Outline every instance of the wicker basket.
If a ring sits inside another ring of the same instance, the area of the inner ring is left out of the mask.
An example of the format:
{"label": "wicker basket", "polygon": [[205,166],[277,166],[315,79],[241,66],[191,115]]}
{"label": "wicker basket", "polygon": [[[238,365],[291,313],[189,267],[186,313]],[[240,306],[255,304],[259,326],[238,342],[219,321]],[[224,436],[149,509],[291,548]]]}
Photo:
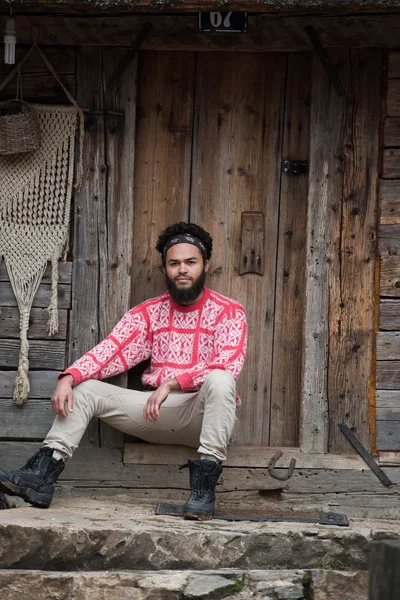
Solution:
{"label": "wicker basket", "polygon": [[31,152],[39,149],[40,145],[40,131],[38,118],[35,109],[23,100],[11,100],[0,103],[0,154],[13,154]]}

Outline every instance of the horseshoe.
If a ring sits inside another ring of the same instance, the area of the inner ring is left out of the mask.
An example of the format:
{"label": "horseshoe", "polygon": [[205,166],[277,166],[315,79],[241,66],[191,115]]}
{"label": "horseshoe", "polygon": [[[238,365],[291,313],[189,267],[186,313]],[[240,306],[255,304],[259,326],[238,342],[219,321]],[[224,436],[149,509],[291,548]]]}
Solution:
{"label": "horseshoe", "polygon": [[282,455],[282,451],[277,451],[270,460],[268,466],[268,471],[271,476],[276,479],[281,481],[285,481],[289,479],[292,475],[294,471],[296,464],[296,459],[292,458],[288,470],[284,473],[279,473],[275,468],[276,463]]}

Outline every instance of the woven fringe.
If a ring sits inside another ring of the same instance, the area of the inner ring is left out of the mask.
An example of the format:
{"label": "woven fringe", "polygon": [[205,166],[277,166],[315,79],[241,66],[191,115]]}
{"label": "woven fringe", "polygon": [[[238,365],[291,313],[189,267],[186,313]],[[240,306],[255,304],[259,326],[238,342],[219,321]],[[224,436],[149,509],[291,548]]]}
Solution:
{"label": "woven fringe", "polygon": [[28,333],[30,312],[34,297],[37,291],[47,265],[45,262],[29,281],[22,281],[14,271],[12,267],[5,261],[6,267],[15,296],[18,304],[20,315],[20,338],[21,344],[19,358],[18,372],[15,381],[15,386],[13,399],[17,405],[22,405],[26,400],[30,391],[30,387],[28,375],[29,371],[29,360],[28,356],[29,350],[29,344],[27,334]]}
{"label": "woven fringe", "polygon": [[49,314],[48,327],[48,335],[51,336],[58,332],[59,325],[58,318],[58,299],[57,295],[59,274],[58,269],[58,256],[54,256],[52,260],[52,287],[51,300],[47,310]]}

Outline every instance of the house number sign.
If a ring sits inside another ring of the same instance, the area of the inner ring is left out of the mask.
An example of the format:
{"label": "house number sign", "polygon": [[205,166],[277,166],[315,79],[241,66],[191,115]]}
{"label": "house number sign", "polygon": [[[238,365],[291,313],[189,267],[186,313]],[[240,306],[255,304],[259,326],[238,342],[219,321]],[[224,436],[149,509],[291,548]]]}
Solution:
{"label": "house number sign", "polygon": [[199,12],[199,30],[203,32],[247,32],[247,12]]}

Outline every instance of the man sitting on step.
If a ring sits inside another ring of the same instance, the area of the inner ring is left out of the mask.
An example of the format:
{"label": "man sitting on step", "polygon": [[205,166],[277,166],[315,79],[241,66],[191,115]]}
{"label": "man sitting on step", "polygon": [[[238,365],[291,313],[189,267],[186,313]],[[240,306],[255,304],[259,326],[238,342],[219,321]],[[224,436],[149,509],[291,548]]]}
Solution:
{"label": "man sitting on step", "polygon": [[[205,281],[212,250],[212,239],[204,229],[195,224],[178,223],[169,227],[159,237],[156,248],[161,253],[168,291],[131,309],[115,327],[111,334],[61,374],[52,399],[52,407],[57,416],[40,450],[19,471],[9,472],[0,469],[0,492],[18,496],[37,507],[48,507],[51,501],[55,482],[79,443],[91,419],[97,417],[119,430],[153,443],[185,445],[198,448],[201,460],[189,461],[191,494],[184,507],[184,517],[203,520],[213,518],[216,483],[222,471],[221,463],[226,459],[227,447],[234,427],[236,406],[239,402],[235,389],[235,382],[243,366],[246,347],[246,314],[240,304],[205,287]],[[128,370],[148,358],[152,360],[141,378],[146,391],[125,389],[100,381]]]}

